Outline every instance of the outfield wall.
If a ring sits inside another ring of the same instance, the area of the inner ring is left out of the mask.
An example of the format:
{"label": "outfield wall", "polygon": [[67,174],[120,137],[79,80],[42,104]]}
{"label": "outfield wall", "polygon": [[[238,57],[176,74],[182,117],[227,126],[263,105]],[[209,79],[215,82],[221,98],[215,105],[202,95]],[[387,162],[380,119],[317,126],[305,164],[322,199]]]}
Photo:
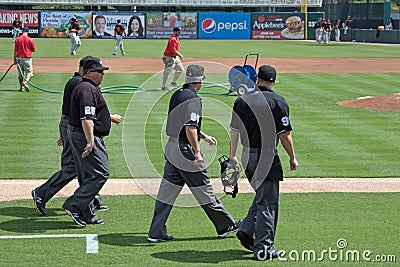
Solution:
{"label": "outfield wall", "polygon": [[[0,37],[12,37],[12,22],[15,15],[30,29],[30,36],[34,37],[55,38],[68,38],[68,29],[72,17],[76,17],[80,26],[79,37],[84,38],[96,38],[113,39],[113,31],[117,19],[120,19],[128,34],[127,38],[134,39],[168,39],[174,26],[182,27],[180,39],[231,39],[244,40],[249,39],[260,40],[294,40],[315,39],[314,26],[319,17],[324,17],[324,12],[311,12],[307,13],[299,12],[201,12],[105,12],[79,11],[58,11],[48,10],[40,11],[0,10]],[[373,33],[369,32],[358,33],[362,41],[371,39],[375,42],[381,42],[400,43],[398,31],[386,31],[376,38],[372,38]],[[94,32],[97,28],[96,17],[101,17],[105,22],[103,26],[107,35],[103,37],[97,36]],[[136,35],[132,34],[131,21],[135,18],[140,21],[142,31]],[[343,41],[360,41],[349,34],[341,36]]]}
{"label": "outfield wall", "polygon": [[255,13],[245,12],[236,13],[232,12],[125,12],[60,11],[46,10],[42,11],[38,10],[34,11],[0,10],[0,37],[12,37],[12,24],[15,14],[30,30],[30,36],[34,37],[57,38],[68,38],[68,29],[72,17],[76,17],[80,26],[79,37],[84,38],[99,38],[94,32],[96,28],[96,16],[105,19],[104,31],[109,34],[101,38],[108,39],[113,39],[113,30],[118,18],[130,34],[130,22],[133,17],[138,16],[144,32],[136,36],[128,36],[128,38],[143,39],[168,39],[174,26],[182,27],[180,39],[236,39],[240,40],[253,39],[263,39],[294,40],[306,39],[308,31],[310,39],[314,38],[314,24],[318,17],[323,17],[323,13],[308,13],[309,18],[307,23],[305,13],[297,12],[259,12]]}

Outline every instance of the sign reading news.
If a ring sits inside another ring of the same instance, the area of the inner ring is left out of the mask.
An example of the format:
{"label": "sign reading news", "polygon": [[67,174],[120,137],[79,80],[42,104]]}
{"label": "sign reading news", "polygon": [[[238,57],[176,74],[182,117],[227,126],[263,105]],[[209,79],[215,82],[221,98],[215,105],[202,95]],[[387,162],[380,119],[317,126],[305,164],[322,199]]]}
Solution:
{"label": "sign reading news", "polygon": [[199,28],[198,33],[199,39],[250,39],[250,31],[251,27],[250,22],[250,13],[236,13],[214,12],[207,12],[205,13],[199,13]]}
{"label": "sign reading news", "polygon": [[0,37],[7,37],[12,38],[12,24],[16,15],[20,21],[26,26],[30,28],[29,33],[29,37],[39,37],[39,15],[38,11],[27,11],[7,10],[0,10]]}

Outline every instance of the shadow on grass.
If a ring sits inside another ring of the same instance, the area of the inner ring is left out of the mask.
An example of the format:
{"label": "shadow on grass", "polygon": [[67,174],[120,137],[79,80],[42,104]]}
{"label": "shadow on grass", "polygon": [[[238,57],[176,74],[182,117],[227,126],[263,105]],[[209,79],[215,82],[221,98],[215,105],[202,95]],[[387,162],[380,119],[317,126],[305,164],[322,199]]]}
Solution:
{"label": "shadow on grass", "polygon": [[[99,242],[111,245],[118,246],[153,246],[157,243],[151,243],[147,241],[148,232],[138,232],[136,233],[115,233],[111,234],[99,235]],[[181,238],[177,238],[171,242],[175,243],[185,241],[218,241],[218,238],[214,237],[206,236],[208,237],[199,237]]]}
{"label": "shadow on grass", "polygon": [[72,221],[62,221],[49,217],[45,217],[41,218],[28,218],[12,220],[0,222],[0,229],[4,231],[20,233],[39,233],[46,232],[50,230],[71,229],[75,229],[77,228]]}
{"label": "shadow on grass", "polygon": [[[35,216],[40,217],[45,217],[40,215],[32,204],[32,207],[10,207],[0,208],[0,215],[3,216],[15,217],[24,218],[31,218]],[[52,208],[50,209],[46,208],[46,211],[47,215],[45,216],[55,216],[66,215],[66,214],[63,209],[59,208]]]}
{"label": "shadow on grass", "polygon": [[[48,215],[44,216],[39,215],[35,208],[25,207],[6,207],[0,209],[0,230],[11,232],[22,233],[40,233],[45,232],[49,230],[70,229],[76,229],[76,227],[72,221],[73,220],[67,220],[68,217],[65,212],[61,209],[56,208],[52,209],[46,209]],[[58,218],[61,216],[65,216],[66,220],[63,221]]]}
{"label": "shadow on grass", "polygon": [[198,263],[215,264],[223,262],[242,260],[250,261],[252,254],[246,251],[242,250],[228,250],[210,251],[188,250],[181,250],[179,251],[167,251],[159,252],[151,254],[154,258],[176,262],[191,263]]}
{"label": "shadow on grass", "polygon": [[99,242],[115,246],[147,246],[152,245],[151,243],[147,242],[146,237],[147,239],[147,234],[146,232],[143,232],[139,233],[115,233],[111,234],[99,235]]}

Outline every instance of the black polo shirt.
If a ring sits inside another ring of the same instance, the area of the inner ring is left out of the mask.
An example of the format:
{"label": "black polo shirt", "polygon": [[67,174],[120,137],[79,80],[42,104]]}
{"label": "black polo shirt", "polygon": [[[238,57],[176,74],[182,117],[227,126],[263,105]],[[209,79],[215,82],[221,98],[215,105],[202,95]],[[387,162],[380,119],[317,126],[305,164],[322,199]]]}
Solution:
{"label": "black polo shirt", "polygon": [[180,142],[185,143],[189,143],[185,130],[185,126],[195,126],[197,130],[198,139],[200,140],[200,136],[202,109],[202,105],[201,98],[197,94],[194,88],[189,85],[190,84],[185,84],[182,88],[178,90],[172,95],[170,100],[169,107],[166,130],[167,135],[171,137],[178,138]]}
{"label": "black polo shirt", "polygon": [[62,109],[62,114],[68,116],[70,115],[70,100],[72,92],[78,84],[82,81],[82,77],[80,76],[78,72],[75,72],[73,77],[71,77],[69,81],[66,84],[64,90],[63,100]]}
{"label": "black polo shirt", "polygon": [[82,78],[82,82],[76,86],[75,90],[73,90],[71,97],[70,115],[69,124],[75,127],[82,128],[81,120],[85,119],[89,119],[93,120],[94,124],[94,136],[105,136],[109,135],[110,130],[111,126],[111,122],[110,113],[105,100],[99,88],[90,80]]}
{"label": "black polo shirt", "polygon": [[[254,106],[252,109],[246,102],[247,97],[258,97],[258,95],[262,94],[266,101],[260,101],[261,106],[267,102],[272,113],[274,120],[277,135],[284,132],[293,130],[292,129],[289,118],[289,108],[285,99],[277,94],[272,90],[268,88],[258,86],[260,91],[256,90],[240,97],[234,103],[232,119],[230,126],[232,129],[240,131],[241,142],[243,146],[254,148],[262,148],[261,134],[259,122],[258,122],[254,113]],[[260,107],[256,110],[261,110],[266,107]],[[268,112],[265,108],[263,112]]]}

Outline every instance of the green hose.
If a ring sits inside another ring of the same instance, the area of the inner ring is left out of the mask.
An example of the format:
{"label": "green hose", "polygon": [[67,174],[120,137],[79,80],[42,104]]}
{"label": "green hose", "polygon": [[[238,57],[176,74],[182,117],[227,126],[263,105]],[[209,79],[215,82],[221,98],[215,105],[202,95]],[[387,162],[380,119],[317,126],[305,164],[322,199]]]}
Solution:
{"label": "green hose", "polygon": [[[144,92],[157,91],[161,91],[156,89],[149,90],[145,90],[144,88],[136,86],[125,85],[123,86],[110,86],[101,88],[101,93],[116,94],[133,94],[137,92],[137,91]],[[23,80],[27,82],[31,87],[46,93],[63,94],[63,92],[50,90],[37,86],[29,81],[27,81],[25,76],[18,62],[11,64],[3,76],[0,80],[0,82],[2,81],[14,64],[16,64],[18,69],[19,74],[23,77]],[[203,85],[203,88],[207,88],[220,87],[227,88],[228,84],[211,83]],[[229,90],[225,93],[205,92],[199,92],[199,94],[208,95],[228,95],[233,92]]]}

